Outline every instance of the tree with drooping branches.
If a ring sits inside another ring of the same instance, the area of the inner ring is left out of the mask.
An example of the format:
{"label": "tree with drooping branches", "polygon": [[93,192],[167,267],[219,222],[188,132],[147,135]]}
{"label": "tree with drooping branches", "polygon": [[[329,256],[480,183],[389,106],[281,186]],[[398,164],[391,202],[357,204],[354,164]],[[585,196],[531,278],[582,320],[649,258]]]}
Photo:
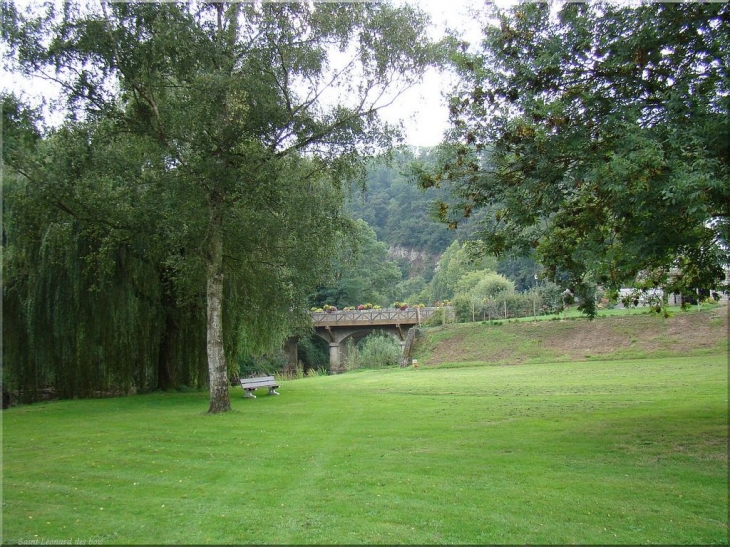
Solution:
{"label": "tree with drooping branches", "polygon": [[[397,131],[380,121],[378,112],[417,80],[434,58],[434,49],[425,36],[426,18],[417,10],[370,3],[188,3],[134,4],[102,3],[99,7],[65,4],[59,14],[53,6],[28,13],[7,2],[3,4],[4,34],[13,68],[53,80],[61,87],[68,114],[63,127],[44,143],[59,163],[53,173],[36,157],[10,164],[26,186],[43,194],[42,202],[53,206],[69,224],[109,237],[95,240],[95,256],[113,259],[103,252],[125,245],[139,234],[159,245],[160,269],[177,297],[204,300],[205,342],[211,414],[229,410],[229,354],[241,345],[250,350],[269,348],[306,320],[305,296],[321,282],[328,259],[326,240],[344,227],[337,198],[342,182],[361,175],[362,159],[390,147]],[[84,154],[68,156],[54,145],[70,139]],[[115,151],[129,148],[135,153],[113,155]]]}

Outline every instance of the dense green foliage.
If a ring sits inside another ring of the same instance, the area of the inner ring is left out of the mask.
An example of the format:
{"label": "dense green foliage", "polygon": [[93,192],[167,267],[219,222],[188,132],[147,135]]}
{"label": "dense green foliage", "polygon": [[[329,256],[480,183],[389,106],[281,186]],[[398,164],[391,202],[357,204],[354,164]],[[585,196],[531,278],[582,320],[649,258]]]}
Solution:
{"label": "dense green foliage", "polygon": [[[185,232],[196,230],[188,218],[174,214],[171,208],[180,207],[174,187],[159,193],[143,192],[133,174],[125,181],[135,158],[100,129],[87,127],[64,130],[41,141],[20,166],[25,176],[5,178],[5,231],[6,243],[4,291],[6,317],[14,320],[5,322],[5,384],[28,400],[39,397],[42,389],[53,386],[62,397],[86,396],[101,392],[125,392],[207,385],[205,318],[205,270]],[[280,177],[271,192],[257,204],[251,201],[248,220],[240,212],[231,218],[229,248],[234,252],[242,234],[247,236],[243,249],[259,257],[243,267],[231,261],[225,287],[226,349],[232,355],[276,347],[293,326],[290,322],[269,323],[265,317],[248,317],[249,310],[260,308],[297,321],[289,308],[295,304],[297,310],[306,307],[306,287],[321,277],[321,264],[330,258],[317,236],[329,231],[336,238],[341,199],[327,182],[311,181],[305,189],[292,172]],[[63,172],[65,159],[70,157],[83,166],[85,178]],[[287,271],[296,272],[303,291],[295,297],[291,276],[281,277]],[[292,251],[267,258],[262,254],[289,247]],[[240,289],[268,279],[258,292]],[[36,157],[48,158],[38,166]],[[120,167],[115,171],[115,157]]]}
{"label": "dense green foliage", "polygon": [[363,219],[354,222],[354,229],[338,242],[339,253],[336,258],[333,268],[333,272],[326,285],[320,287],[312,301],[313,305],[319,307],[326,304],[342,308],[367,303],[386,306],[397,297],[396,286],[401,278],[401,273],[395,261],[389,257],[387,244],[378,240],[373,229]]}
{"label": "dense green foliage", "polygon": [[[514,283],[516,291],[524,291],[536,287],[535,275],[543,271],[532,257],[517,258],[506,256],[499,259],[483,257],[479,247],[472,244],[465,246],[461,243],[473,236],[480,213],[454,230],[438,221],[437,208],[440,201],[448,198],[448,190],[444,188],[419,189],[413,179],[413,172],[438,165],[439,149],[400,149],[389,162],[378,160],[368,165],[365,189],[361,192],[356,190],[348,201],[347,211],[356,217],[365,220],[373,230],[378,240],[388,246],[369,244],[370,250],[341,260],[347,272],[347,285],[352,288],[367,285],[373,268],[372,261],[397,262],[403,278],[398,282],[384,287],[379,293],[389,295],[384,302],[400,301],[429,304],[454,298],[459,291],[455,285],[464,274],[483,275],[487,271],[499,273]],[[328,303],[343,307],[369,301],[375,302],[378,298],[340,298],[347,293],[341,282],[326,284],[318,293],[317,304]],[[381,253],[384,248],[389,250],[387,258]],[[459,256],[452,262],[455,253]]]}
{"label": "dense green foliage", "polygon": [[727,3],[647,3],[632,7],[601,3],[566,3],[557,10],[547,3],[521,3],[504,13],[492,6],[483,13],[484,41],[473,50],[455,40],[453,59],[462,79],[450,102],[452,126],[449,142],[441,149],[440,170],[419,170],[423,185],[451,187],[454,196],[440,209],[443,220],[452,224],[477,212],[483,215],[478,233],[487,253],[535,254],[547,277],[573,289],[587,315],[595,315],[592,294],[596,284],[617,288],[644,270],[651,270],[659,282],[678,292],[718,286],[723,279],[722,264],[728,262],[726,243],[730,224],[730,157],[727,144],[730,139],[730,35],[727,30],[730,13]]}
{"label": "dense green foliage", "polygon": [[3,237],[4,263],[3,384],[27,401],[37,399],[44,388],[54,387],[62,397],[88,396],[95,393],[140,391],[206,384],[204,308],[200,299],[173,289],[157,216],[151,213],[156,204],[145,199],[139,185],[127,168],[135,162],[144,162],[142,147],[122,146],[108,135],[103,126],[80,126],[60,131],[44,139],[37,131],[30,114],[9,98],[3,102],[4,170]]}
{"label": "dense green foliage", "polygon": [[[287,3],[241,4],[103,4],[98,8],[65,4],[61,13],[51,6],[23,11],[3,1],[3,36],[13,68],[52,79],[61,85],[68,115],[62,127],[41,133],[25,108],[10,96],[3,99],[3,158],[8,170],[6,251],[7,281],[2,288],[12,317],[4,356],[10,383],[34,397],[45,384],[61,388],[66,369],[74,370],[65,397],[104,391],[209,384],[212,412],[229,410],[228,376],[237,374],[236,356],[271,350],[293,331],[308,324],[307,299],[327,276],[334,253],[334,243],[350,225],[341,217],[342,187],[361,173],[364,158],[390,146],[395,132],[378,118],[378,110],[417,78],[434,57],[424,33],[426,20],[417,10],[370,4]],[[37,263],[47,269],[36,278],[30,267]],[[324,102],[324,91],[338,95],[335,101]],[[207,380],[200,373],[201,359],[207,362]]]}
{"label": "dense green foliage", "polygon": [[367,171],[365,193],[354,192],[352,198],[348,200],[347,209],[354,217],[363,219],[373,228],[378,238],[390,247],[401,247],[426,253],[432,256],[440,255],[455,239],[456,234],[438,221],[433,213],[435,203],[447,195],[446,190],[433,188],[424,190],[413,184],[409,169],[412,162],[416,161],[429,163],[433,162],[431,149],[412,150],[404,147],[395,152],[389,162],[384,161],[370,162]]}
{"label": "dense green foliage", "polygon": [[397,341],[391,336],[385,333],[375,333],[365,337],[356,344],[349,345],[346,350],[346,357],[344,365],[346,370],[352,370],[365,368],[372,369],[395,366],[400,365],[402,356],[401,352],[401,348]]}
{"label": "dense green foliage", "polygon": [[470,279],[476,282],[496,268],[497,260],[492,257],[483,257],[475,261],[469,251],[469,246],[462,244],[458,241],[454,241],[441,257],[438,270],[431,281],[428,288],[430,299],[435,302],[452,299],[459,292],[458,288],[460,283],[462,287],[466,287]]}

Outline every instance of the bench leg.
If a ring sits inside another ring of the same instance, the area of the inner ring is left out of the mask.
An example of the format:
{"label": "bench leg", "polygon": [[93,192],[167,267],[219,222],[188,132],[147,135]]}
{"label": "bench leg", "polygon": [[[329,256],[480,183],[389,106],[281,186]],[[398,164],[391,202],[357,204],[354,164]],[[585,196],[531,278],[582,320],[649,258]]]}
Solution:
{"label": "bench leg", "polygon": [[253,394],[253,390],[244,390],[244,398],[251,398],[255,399],[257,397]]}
{"label": "bench leg", "polygon": [[269,389],[269,395],[280,395],[276,390],[275,392],[275,388],[271,387]]}

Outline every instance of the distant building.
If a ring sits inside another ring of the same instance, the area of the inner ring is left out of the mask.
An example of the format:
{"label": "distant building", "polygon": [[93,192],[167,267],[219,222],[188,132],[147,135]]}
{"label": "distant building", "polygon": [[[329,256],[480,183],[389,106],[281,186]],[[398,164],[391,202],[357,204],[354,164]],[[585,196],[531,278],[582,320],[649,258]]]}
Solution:
{"label": "distant building", "polygon": [[[663,289],[651,289],[642,293],[638,298],[638,306],[640,307],[649,305],[650,301],[657,297],[662,298],[664,294]],[[728,303],[730,296],[730,266],[725,267],[725,279],[724,283],[727,288],[726,291],[710,291],[710,295],[715,294],[719,295],[719,302],[724,303]],[[674,293],[669,293],[667,301],[669,305],[680,305],[684,302],[682,295]],[[621,299],[631,294],[636,289],[630,288],[621,288],[619,291],[619,298],[618,307],[623,307]],[[671,270],[669,276],[677,275],[678,270]],[[696,298],[693,298],[689,301],[696,304]],[[707,290],[703,293],[707,297]]]}

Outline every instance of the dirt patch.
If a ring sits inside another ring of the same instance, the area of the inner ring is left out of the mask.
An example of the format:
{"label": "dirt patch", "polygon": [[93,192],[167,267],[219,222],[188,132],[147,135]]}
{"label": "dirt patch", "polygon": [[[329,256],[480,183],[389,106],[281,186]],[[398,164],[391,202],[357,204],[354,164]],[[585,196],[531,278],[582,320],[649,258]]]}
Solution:
{"label": "dirt patch", "polygon": [[613,323],[602,320],[595,320],[591,322],[584,322],[580,326],[573,324],[566,324],[561,335],[546,338],[543,343],[545,347],[558,353],[567,355],[571,357],[583,357],[587,354],[594,355],[601,355],[614,352],[619,348],[631,347],[631,337],[613,328]]}
{"label": "dirt patch", "polygon": [[567,329],[564,337],[553,337],[545,341],[545,346],[574,358],[589,356],[603,356],[630,351],[640,354],[665,353],[687,354],[704,350],[710,350],[727,338],[728,328],[728,319],[727,308],[723,307],[705,312],[679,313],[667,319],[647,314],[622,317],[609,317],[583,323],[573,328]]}
{"label": "dirt patch", "polygon": [[456,334],[454,336],[448,337],[440,341],[436,345],[436,349],[435,354],[429,361],[431,364],[449,362],[460,362],[464,360],[464,344],[465,336]]}

